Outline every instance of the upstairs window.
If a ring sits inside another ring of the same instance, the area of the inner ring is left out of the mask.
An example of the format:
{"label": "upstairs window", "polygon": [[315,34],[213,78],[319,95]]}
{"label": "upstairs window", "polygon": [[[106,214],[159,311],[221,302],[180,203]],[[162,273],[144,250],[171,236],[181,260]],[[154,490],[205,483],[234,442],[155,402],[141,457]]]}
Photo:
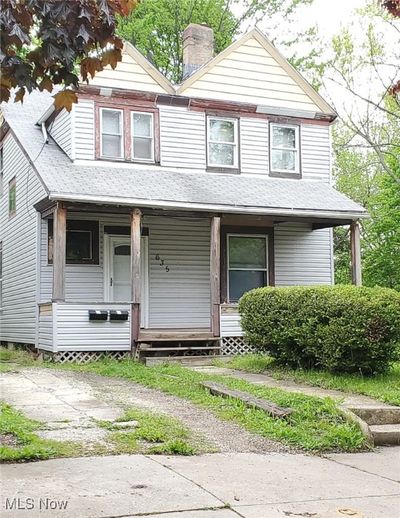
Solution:
{"label": "upstairs window", "polygon": [[228,241],[227,246],[228,255],[227,259],[228,269],[228,298],[230,302],[237,302],[243,294],[252,289],[267,285],[267,235],[237,235],[231,234],[227,236]]}
{"label": "upstairs window", "polygon": [[116,110],[105,108],[101,108],[100,113],[100,117],[101,121],[100,125],[101,129],[101,136],[100,153],[102,157],[106,158],[123,159],[123,110]]}
{"label": "upstairs window", "polygon": [[238,169],[238,120],[218,117],[208,117],[207,124],[207,161],[209,167]]}
{"label": "upstairs window", "polygon": [[9,184],[8,197],[8,205],[9,217],[11,217],[15,216],[16,212],[16,177],[15,177],[10,180]]}
{"label": "upstairs window", "polygon": [[299,126],[293,125],[284,125],[272,123],[270,126],[270,165],[272,174],[276,173],[286,175],[300,175],[299,154]]}
{"label": "upstairs window", "polygon": [[131,112],[132,122],[131,133],[132,131],[132,159],[140,161],[154,162],[154,130],[153,113]]}

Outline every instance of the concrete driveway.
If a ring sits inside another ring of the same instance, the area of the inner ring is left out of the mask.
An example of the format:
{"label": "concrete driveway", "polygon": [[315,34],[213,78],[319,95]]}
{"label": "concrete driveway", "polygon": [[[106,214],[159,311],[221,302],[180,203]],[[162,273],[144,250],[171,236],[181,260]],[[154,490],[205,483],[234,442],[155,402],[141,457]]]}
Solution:
{"label": "concrete driveway", "polygon": [[1,470],[2,486],[1,517],[52,517],[74,518],[143,516],[177,518],[282,518],[286,517],[335,518],[350,516],[357,518],[398,518],[400,514],[400,447],[359,454],[338,454],[323,458],[298,454],[277,453],[259,454],[254,453],[216,454],[193,457],[147,456],[142,455],[61,459],[25,464],[4,465]]}

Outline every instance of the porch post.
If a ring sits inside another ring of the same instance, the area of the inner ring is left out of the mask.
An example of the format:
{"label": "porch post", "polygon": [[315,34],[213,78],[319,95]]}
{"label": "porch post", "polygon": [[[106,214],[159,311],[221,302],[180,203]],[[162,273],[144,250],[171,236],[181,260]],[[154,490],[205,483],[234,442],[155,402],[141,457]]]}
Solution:
{"label": "porch post", "polygon": [[54,212],[53,227],[53,282],[52,301],[65,301],[65,275],[66,253],[66,219],[67,211],[59,202]]}
{"label": "porch post", "polygon": [[210,253],[210,269],[211,291],[211,330],[214,336],[220,336],[220,270],[221,248],[220,244],[221,226],[221,218],[217,216],[213,216],[211,219],[211,230]]}
{"label": "porch post", "polygon": [[140,307],[141,295],[140,291],[141,283],[140,274],[141,252],[141,224],[142,212],[136,208],[131,213],[131,301],[131,328],[132,352],[134,353],[136,349],[138,341],[140,329]]}
{"label": "porch post", "polygon": [[352,283],[357,286],[361,286],[362,282],[361,271],[361,260],[360,237],[360,225],[358,221],[353,221],[350,226],[350,237],[351,259]]}

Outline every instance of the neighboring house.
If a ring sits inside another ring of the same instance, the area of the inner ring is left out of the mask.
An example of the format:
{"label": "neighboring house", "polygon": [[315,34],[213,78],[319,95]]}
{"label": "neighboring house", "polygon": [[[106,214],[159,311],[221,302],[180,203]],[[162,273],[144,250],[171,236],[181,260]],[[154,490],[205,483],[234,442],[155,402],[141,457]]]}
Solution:
{"label": "neighboring house", "polygon": [[173,349],[180,344],[182,353],[193,352],[189,347],[222,347],[223,354],[245,350],[236,303],[245,291],[260,286],[333,284],[332,227],[351,224],[353,281],[360,284],[358,219],[365,216],[364,209],[331,187],[331,156],[329,128],[337,115],[258,30],[252,30],[212,60],[212,29],[191,24],[185,32],[184,57],[187,80],[174,87],[130,43],[125,45],[123,59],[116,69],[105,69],[79,89],[79,101],[71,111],[55,111],[49,93],[32,93],[23,103],[4,104],[1,132],[0,265],[0,341],[28,344],[57,355],[58,360],[94,356],[100,351],[109,351],[121,356],[143,344]]}

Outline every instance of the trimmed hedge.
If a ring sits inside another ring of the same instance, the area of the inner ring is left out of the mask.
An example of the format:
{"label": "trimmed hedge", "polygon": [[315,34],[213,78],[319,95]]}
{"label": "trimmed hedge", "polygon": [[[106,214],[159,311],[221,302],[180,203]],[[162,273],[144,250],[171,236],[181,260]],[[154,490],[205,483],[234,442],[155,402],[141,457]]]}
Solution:
{"label": "trimmed hedge", "polygon": [[334,372],[359,372],[365,374],[371,374],[385,371],[398,355],[397,347],[400,342],[400,293],[391,289],[348,286],[336,286],[332,287],[312,287],[258,288],[247,293],[238,301],[242,327],[249,343],[268,353],[280,363],[296,368],[319,368]]}

